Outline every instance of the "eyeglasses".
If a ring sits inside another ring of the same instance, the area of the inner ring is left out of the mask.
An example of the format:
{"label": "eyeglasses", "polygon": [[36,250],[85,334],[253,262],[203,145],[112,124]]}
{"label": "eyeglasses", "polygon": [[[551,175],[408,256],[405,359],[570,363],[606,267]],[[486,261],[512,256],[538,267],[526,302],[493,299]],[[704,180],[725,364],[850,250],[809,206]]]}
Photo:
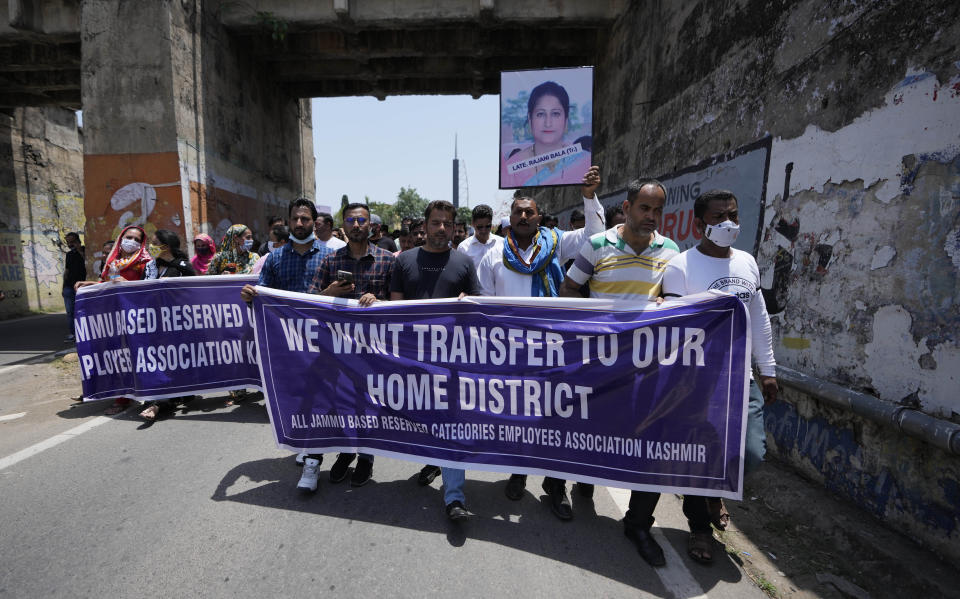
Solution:
{"label": "eyeglasses", "polygon": [[351,225],[355,223],[361,226],[365,224],[368,219],[364,217],[349,217],[345,219],[345,222]]}

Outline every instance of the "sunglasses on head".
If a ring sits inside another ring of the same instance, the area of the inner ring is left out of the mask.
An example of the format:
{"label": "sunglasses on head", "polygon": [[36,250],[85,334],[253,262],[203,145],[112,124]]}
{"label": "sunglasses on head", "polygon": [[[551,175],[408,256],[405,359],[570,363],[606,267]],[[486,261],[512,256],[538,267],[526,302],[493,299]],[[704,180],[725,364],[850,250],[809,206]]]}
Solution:
{"label": "sunglasses on head", "polygon": [[349,217],[344,220],[351,225],[355,223],[362,226],[366,223],[368,219],[364,217]]}

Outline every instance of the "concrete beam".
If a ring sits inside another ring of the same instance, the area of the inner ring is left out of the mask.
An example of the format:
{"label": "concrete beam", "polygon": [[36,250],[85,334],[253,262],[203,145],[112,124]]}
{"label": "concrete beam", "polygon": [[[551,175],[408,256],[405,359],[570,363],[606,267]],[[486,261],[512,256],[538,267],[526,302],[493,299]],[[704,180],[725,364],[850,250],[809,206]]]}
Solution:
{"label": "concrete beam", "polygon": [[16,43],[0,41],[0,72],[56,70],[71,68],[79,70],[81,61],[81,45],[79,41],[68,41],[64,43],[49,42],[45,43],[27,42],[20,42]]}
{"label": "concrete beam", "polygon": [[0,108],[5,109],[26,106],[38,107],[43,106],[57,106],[77,110],[81,109],[80,90],[51,90],[42,92],[36,91],[0,91]]}
{"label": "concrete beam", "polygon": [[219,10],[222,22],[231,29],[257,28],[263,24],[263,15],[288,23],[291,30],[301,27],[349,22],[361,27],[429,23],[452,23],[478,20],[482,12],[486,19],[532,23],[547,23],[563,21],[610,23],[621,13],[625,6],[626,0],[526,0],[522,2],[500,0],[493,2],[489,0],[415,0],[332,2],[318,2],[314,0],[259,0],[249,3],[238,3],[222,0]]}

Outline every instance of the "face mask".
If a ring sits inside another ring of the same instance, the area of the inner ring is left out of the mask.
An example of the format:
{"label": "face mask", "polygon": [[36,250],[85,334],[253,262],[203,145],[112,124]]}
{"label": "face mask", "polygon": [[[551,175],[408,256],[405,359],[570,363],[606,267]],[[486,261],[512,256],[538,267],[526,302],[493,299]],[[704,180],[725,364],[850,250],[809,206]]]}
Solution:
{"label": "face mask", "polygon": [[298,238],[291,233],[290,239],[298,244],[305,244],[313,241],[316,237],[315,232],[311,232],[307,237],[302,239]]}
{"label": "face mask", "polygon": [[135,252],[140,249],[141,245],[140,243],[134,240],[127,238],[122,239],[120,244],[121,248],[125,253],[130,254]]}
{"label": "face mask", "polygon": [[162,252],[162,246],[157,245],[153,244],[148,244],[148,252],[153,258],[157,258]]}
{"label": "face mask", "polygon": [[704,236],[716,245],[720,247],[730,247],[736,240],[740,231],[740,226],[729,220],[727,220],[715,225],[707,225]]}
{"label": "face mask", "polygon": [[282,248],[285,244],[281,242],[274,244],[274,242],[270,242],[268,246],[268,248],[271,253],[276,251]]}
{"label": "face mask", "polygon": [[250,251],[252,248],[254,243],[252,239],[248,239],[243,242],[243,246],[246,251]]}

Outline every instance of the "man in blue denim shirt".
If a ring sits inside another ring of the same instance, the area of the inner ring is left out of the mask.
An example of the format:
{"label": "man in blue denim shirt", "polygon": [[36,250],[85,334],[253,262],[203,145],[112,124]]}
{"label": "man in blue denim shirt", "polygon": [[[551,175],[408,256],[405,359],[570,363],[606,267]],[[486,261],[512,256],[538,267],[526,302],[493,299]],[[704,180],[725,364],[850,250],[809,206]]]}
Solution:
{"label": "man in blue denim shirt", "polygon": [[[314,203],[310,199],[300,198],[290,203],[289,218],[291,232],[288,244],[270,254],[263,265],[258,283],[261,286],[296,292],[305,293],[324,258],[333,252],[322,243],[316,239],[314,225],[318,212]],[[315,458],[305,460],[305,471],[297,488],[305,491],[314,492],[317,486],[317,476],[320,460]],[[247,302],[251,302],[256,293],[255,287],[246,284],[241,291],[241,297]]]}

